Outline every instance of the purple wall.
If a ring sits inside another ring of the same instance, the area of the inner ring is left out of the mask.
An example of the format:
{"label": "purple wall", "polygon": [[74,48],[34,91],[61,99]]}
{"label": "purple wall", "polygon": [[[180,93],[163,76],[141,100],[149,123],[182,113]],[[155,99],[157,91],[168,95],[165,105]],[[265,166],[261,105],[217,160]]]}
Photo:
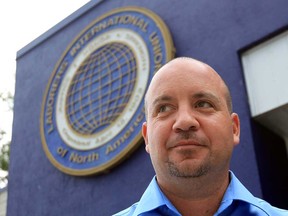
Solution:
{"label": "purple wall", "polygon": [[[287,172],[287,155],[281,155],[282,161],[278,161],[276,154],[282,152],[283,141],[274,135],[267,132],[264,138],[262,134],[265,129],[251,121],[247,97],[239,53],[248,47],[288,27],[288,0],[263,1],[256,1],[244,0],[240,1],[176,0],[141,1],[126,0],[118,1],[101,1],[92,1],[17,53],[17,66],[14,117],[8,192],[8,216],[25,215],[110,215],[128,206],[138,200],[154,174],[149,158],[144,149],[144,144],[125,161],[108,173],[96,176],[86,177],[75,177],[67,175],[57,170],[48,160],[42,148],[39,127],[42,98],[51,73],[60,57],[70,43],[79,33],[85,27],[96,18],[112,9],[124,6],[139,6],[150,9],[160,16],[170,29],[176,49],[176,56],[190,56],[206,62],[216,69],[224,78],[230,87],[234,104],[234,110],[240,115],[241,123],[241,144],[236,148],[233,158],[231,168],[242,181],[256,196],[263,197],[276,205],[288,208],[282,200],[287,200],[288,189],[283,182],[288,181],[287,174],[279,173],[275,167],[283,169]],[[278,142],[281,149],[276,149],[271,158],[269,147],[269,142]],[[268,182],[277,183],[279,187],[271,184]]]}

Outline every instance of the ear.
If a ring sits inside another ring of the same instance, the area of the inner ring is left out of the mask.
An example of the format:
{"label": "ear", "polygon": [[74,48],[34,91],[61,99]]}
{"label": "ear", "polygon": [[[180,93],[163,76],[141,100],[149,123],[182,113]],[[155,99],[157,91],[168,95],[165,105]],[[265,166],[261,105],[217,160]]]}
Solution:
{"label": "ear", "polygon": [[234,113],[232,113],[231,116],[233,127],[233,135],[234,145],[235,147],[238,143],[239,145],[240,139],[240,120],[238,114]]}
{"label": "ear", "polygon": [[142,135],[144,139],[145,143],[145,149],[147,153],[150,153],[149,150],[148,138],[147,133],[147,122],[144,122],[142,125]]}

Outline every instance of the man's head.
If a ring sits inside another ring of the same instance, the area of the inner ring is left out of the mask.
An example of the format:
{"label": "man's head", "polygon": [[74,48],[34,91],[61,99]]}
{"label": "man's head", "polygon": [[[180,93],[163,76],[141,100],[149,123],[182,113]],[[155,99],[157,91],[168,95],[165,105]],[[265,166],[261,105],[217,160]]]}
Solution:
{"label": "man's head", "polygon": [[146,116],[147,122],[143,123],[142,132],[146,146],[146,150],[150,155],[159,182],[168,181],[169,177],[178,178],[196,178],[213,173],[220,173],[228,171],[231,156],[234,146],[239,143],[240,126],[238,115],[232,112],[232,104],[230,94],[228,88],[221,77],[209,66],[199,61],[189,58],[178,58],[171,61],[165,65],[156,73],[151,82],[145,98]]}

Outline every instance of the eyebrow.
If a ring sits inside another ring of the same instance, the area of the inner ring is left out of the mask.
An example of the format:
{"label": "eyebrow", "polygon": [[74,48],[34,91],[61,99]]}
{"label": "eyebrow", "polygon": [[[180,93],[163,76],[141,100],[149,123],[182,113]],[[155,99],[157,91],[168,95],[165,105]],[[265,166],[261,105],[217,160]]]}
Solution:
{"label": "eyebrow", "polygon": [[217,103],[221,103],[221,101],[218,96],[217,97],[214,93],[208,92],[197,92],[199,93],[195,93],[193,96],[193,98],[199,99],[202,98],[206,98],[216,101]]}
{"label": "eyebrow", "polygon": [[173,97],[166,95],[162,95],[156,98],[155,99],[154,101],[153,99],[152,105],[154,106],[160,102],[168,102],[173,100]]}

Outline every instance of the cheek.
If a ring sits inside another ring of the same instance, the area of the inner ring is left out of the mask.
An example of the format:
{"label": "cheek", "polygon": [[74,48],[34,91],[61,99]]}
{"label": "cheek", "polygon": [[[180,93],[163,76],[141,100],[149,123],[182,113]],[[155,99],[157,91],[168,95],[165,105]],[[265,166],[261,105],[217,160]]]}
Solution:
{"label": "cheek", "polygon": [[148,127],[148,133],[149,147],[150,153],[159,154],[161,151],[166,149],[166,143],[169,138],[169,128],[164,124],[155,124]]}
{"label": "cheek", "polygon": [[210,141],[210,142],[214,149],[215,148],[226,148],[226,147],[231,145],[232,146],[234,145],[233,136],[233,127],[231,121],[226,120],[226,121],[215,119],[216,120],[209,121],[202,125],[206,135]]}

